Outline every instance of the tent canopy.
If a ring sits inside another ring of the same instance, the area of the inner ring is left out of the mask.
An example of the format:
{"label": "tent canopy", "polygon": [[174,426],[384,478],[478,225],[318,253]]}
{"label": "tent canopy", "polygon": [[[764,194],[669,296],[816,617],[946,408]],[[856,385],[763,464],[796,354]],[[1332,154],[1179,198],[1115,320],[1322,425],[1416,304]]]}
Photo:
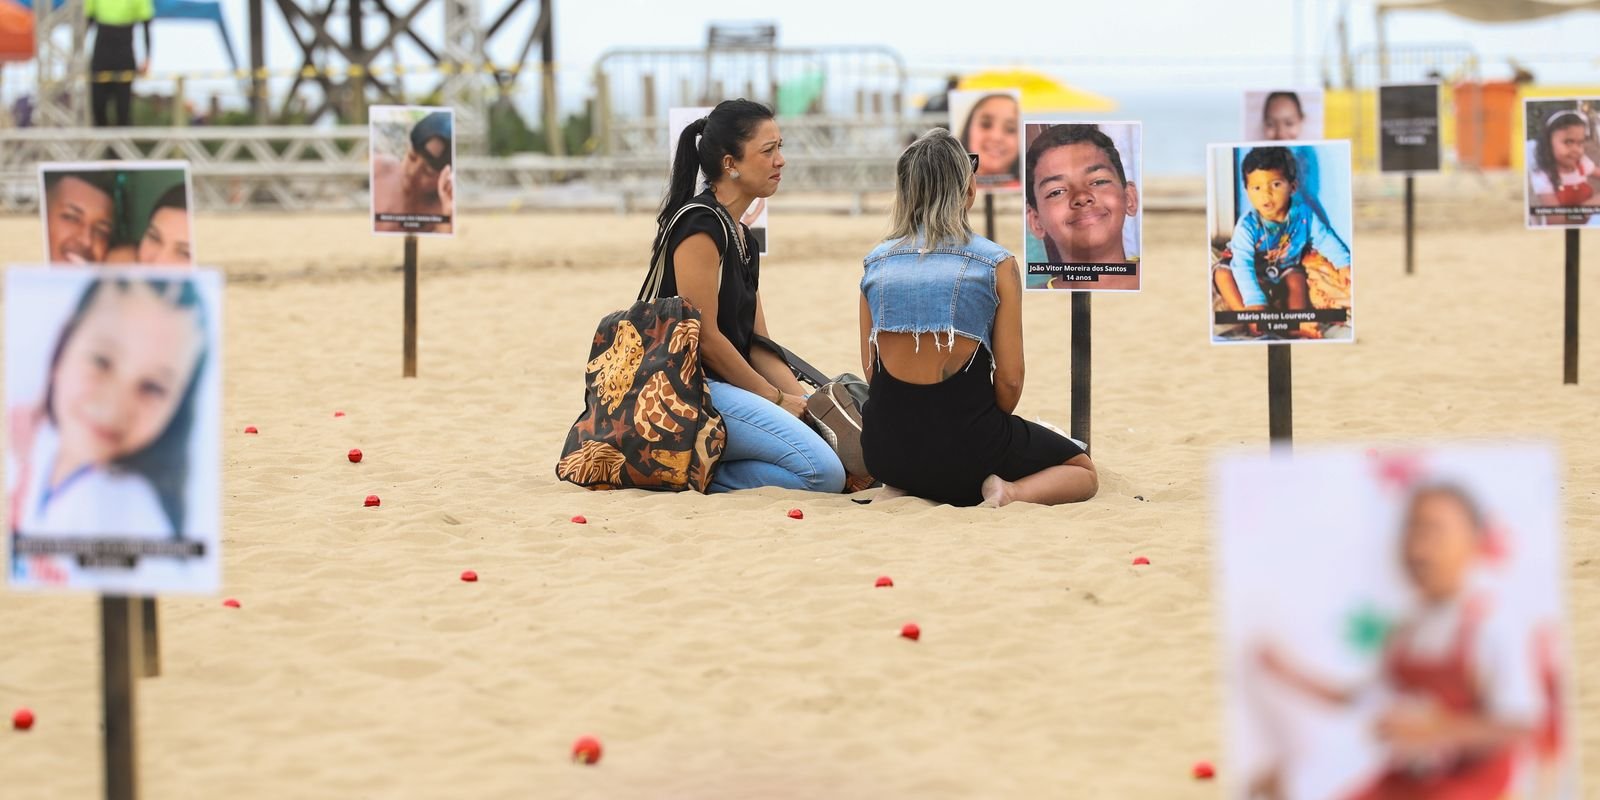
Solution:
{"label": "tent canopy", "polygon": [[[223,14],[219,0],[154,0],[155,19],[211,21],[215,24],[222,39],[232,69],[239,70],[239,62]],[[31,11],[33,0],[0,0],[0,8],[9,3],[16,3],[29,10],[29,35],[32,35]],[[0,17],[0,38],[4,37],[6,28],[2,17]],[[60,7],[65,0],[53,0],[53,7]],[[28,58],[32,57],[31,45]],[[0,49],[0,58],[5,57]]]}
{"label": "tent canopy", "polygon": [[1407,10],[1433,10],[1442,11],[1465,18],[1485,22],[1508,22],[1534,19],[1581,10],[1600,11],[1600,0],[1380,0],[1377,9],[1380,16],[1388,12]]}
{"label": "tent canopy", "polygon": [[0,0],[0,62],[13,61],[28,61],[33,59],[35,51],[34,30],[34,17],[31,11],[12,0]]}
{"label": "tent canopy", "polygon": [[1044,74],[1028,70],[1012,69],[1008,70],[988,70],[961,76],[957,88],[963,90],[1020,89],[1022,93],[1021,106],[1024,112],[1059,111],[1064,112],[1097,112],[1114,110],[1118,104],[1112,99],[1066,85]]}

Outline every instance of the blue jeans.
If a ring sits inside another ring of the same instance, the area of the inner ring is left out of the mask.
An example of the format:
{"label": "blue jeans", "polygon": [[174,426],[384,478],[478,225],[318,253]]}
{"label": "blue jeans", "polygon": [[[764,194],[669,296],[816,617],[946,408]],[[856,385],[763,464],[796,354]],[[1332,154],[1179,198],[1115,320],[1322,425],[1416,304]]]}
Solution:
{"label": "blue jeans", "polygon": [[710,493],[771,486],[793,489],[837,493],[844,489],[845,471],[835,452],[812,428],[769,400],[730,384],[707,379],[712,404],[721,415],[728,431],[725,450],[713,473]]}

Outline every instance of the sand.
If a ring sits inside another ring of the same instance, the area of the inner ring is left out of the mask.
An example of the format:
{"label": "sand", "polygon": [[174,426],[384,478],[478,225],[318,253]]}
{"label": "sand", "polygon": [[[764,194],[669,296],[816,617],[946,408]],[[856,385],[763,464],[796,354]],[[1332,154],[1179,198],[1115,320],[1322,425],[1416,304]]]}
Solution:
{"label": "sand", "polygon": [[[1212,595],[1209,462],[1218,450],[1266,446],[1265,351],[1206,343],[1204,220],[1199,214],[1158,214],[1147,221],[1144,294],[1095,298],[1094,442],[1102,493],[1082,506],[955,509],[906,498],[862,508],[846,498],[764,490],[725,496],[592,493],[555,481],[552,466],[582,397],[581,373],[595,322],[635,293],[652,227],[648,215],[526,213],[464,219],[459,239],[422,241],[420,378],[401,380],[400,239],[367,237],[360,215],[201,216],[198,251],[227,271],[224,592],[243,606],[226,610],[218,597],[163,599],[164,675],[140,682],[139,726],[144,796],[155,798],[636,797],[713,798],[932,797],[1204,798],[1220,787],[1190,778],[1191,763],[1208,758],[1225,774]],[[1561,235],[1524,232],[1511,184],[1453,176],[1424,181],[1418,275],[1402,275],[1396,181],[1374,183],[1357,216],[1358,344],[1299,348],[1294,354],[1297,442],[1408,442],[1420,437],[1535,437],[1559,441],[1566,464],[1570,616],[1584,622],[1600,616],[1600,546],[1595,540],[1600,347],[1585,350],[1583,386],[1561,386]],[[0,778],[6,798],[89,797],[100,791],[97,605],[92,597],[0,594],[0,711],[28,705],[39,717],[31,733],[0,732]],[[773,333],[827,371],[857,370],[854,285],[883,218],[785,212],[777,206],[763,284]],[[1029,371],[1020,413],[1067,425],[1067,296],[1029,296],[1024,303]],[[1600,752],[1600,626],[1573,625],[1582,749]],[[38,259],[38,220],[0,217],[0,262]],[[580,734],[599,735],[607,751],[597,767],[570,764],[567,749]],[[1600,325],[1592,254],[1582,313]],[[913,619],[924,631],[918,644],[896,636]],[[1591,792],[1600,786],[1600,760],[1583,770]],[[1015,247],[1021,234],[1006,224],[1000,240]]]}

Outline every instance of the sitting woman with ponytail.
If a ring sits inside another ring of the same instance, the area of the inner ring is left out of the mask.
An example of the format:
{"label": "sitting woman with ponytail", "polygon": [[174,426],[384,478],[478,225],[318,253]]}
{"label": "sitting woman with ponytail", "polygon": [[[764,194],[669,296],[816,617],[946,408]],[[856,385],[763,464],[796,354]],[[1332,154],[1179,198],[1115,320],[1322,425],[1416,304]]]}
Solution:
{"label": "sitting woman with ponytail", "polygon": [[[707,117],[691,123],[677,141],[668,192],[659,215],[654,248],[665,248],[666,260],[659,296],[680,295],[700,310],[703,320],[700,353],[712,402],[726,425],[728,441],[711,483],[712,492],[767,486],[840,493],[845,483],[845,469],[830,446],[804,422],[806,390],[779,355],[763,347],[751,347],[756,335],[768,336],[759,289],[759,251],[748,227],[740,221],[752,204],[776,193],[784,164],[779,127],[768,107],[743,99],[720,102]],[[696,204],[672,226],[673,217],[689,203]],[[699,188],[702,172],[707,184]]]}

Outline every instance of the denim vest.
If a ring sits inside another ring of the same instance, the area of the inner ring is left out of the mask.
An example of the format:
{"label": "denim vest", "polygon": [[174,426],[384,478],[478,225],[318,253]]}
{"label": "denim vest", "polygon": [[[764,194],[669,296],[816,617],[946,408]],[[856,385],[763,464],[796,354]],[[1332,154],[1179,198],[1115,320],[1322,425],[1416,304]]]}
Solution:
{"label": "denim vest", "polygon": [[997,308],[996,267],[1011,254],[991,240],[975,235],[964,246],[946,245],[934,248],[922,248],[919,241],[907,239],[883,242],[866,256],[861,287],[872,316],[871,343],[875,346],[878,332],[932,333],[936,349],[940,346],[939,334],[943,333],[951,347],[956,333],[980,342],[992,352],[992,331]]}

